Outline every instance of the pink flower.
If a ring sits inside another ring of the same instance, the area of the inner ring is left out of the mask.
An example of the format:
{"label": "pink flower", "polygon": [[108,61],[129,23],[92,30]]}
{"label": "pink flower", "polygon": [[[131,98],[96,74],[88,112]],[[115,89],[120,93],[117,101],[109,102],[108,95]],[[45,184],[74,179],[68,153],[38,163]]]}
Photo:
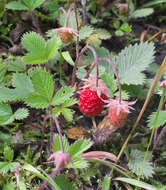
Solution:
{"label": "pink flower", "polygon": [[62,168],[66,168],[65,167],[68,163],[72,163],[72,160],[69,154],[65,152],[59,151],[54,153],[49,157],[48,161],[49,160],[50,161],[54,161],[54,165],[56,166],[56,170],[58,170]]}
{"label": "pink flower", "polygon": [[160,87],[164,88],[166,91],[166,80],[165,80],[160,83]]}

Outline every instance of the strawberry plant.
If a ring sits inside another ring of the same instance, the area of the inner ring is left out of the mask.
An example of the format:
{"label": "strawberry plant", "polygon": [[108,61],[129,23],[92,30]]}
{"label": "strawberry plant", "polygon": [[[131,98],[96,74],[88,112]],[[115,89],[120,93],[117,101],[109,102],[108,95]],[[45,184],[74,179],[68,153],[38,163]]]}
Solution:
{"label": "strawberry plant", "polygon": [[[87,1],[55,0],[30,0],[16,1],[12,0],[0,2],[0,31],[2,31],[0,46],[0,151],[0,190],[36,190],[55,189],[59,190],[74,189],[100,189],[105,190],[136,189],[157,190],[165,189],[165,148],[166,118],[166,58],[162,50],[165,46],[163,38],[165,32],[163,18],[157,19],[159,13],[155,7],[165,11],[165,1],[114,1],[110,2],[106,0]],[[140,23],[144,27],[137,33],[137,28]],[[149,22],[154,19],[155,27]],[[162,52],[162,57],[158,56]]]}

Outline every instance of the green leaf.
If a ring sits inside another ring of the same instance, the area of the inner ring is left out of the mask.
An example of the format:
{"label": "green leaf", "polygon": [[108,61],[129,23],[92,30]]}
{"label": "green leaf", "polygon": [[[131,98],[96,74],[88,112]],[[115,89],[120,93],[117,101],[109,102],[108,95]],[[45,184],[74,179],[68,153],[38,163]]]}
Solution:
{"label": "green leaf", "polygon": [[[61,147],[60,138],[58,134],[55,134],[53,144],[53,152],[56,152],[61,150]],[[69,148],[69,143],[65,135],[61,138],[63,139],[64,149],[65,152],[68,152]]]}
{"label": "green leaf", "polygon": [[17,162],[0,162],[0,174],[4,175],[8,173],[9,171],[12,172],[16,169],[17,166],[18,168],[19,163]]}
{"label": "green leaf", "polygon": [[48,60],[53,57],[59,48],[59,45],[57,37],[52,37],[54,38],[49,39],[46,44],[45,53],[46,56]]}
{"label": "green leaf", "polygon": [[166,3],[166,0],[151,0],[151,1],[143,4],[142,7],[150,7],[158,5],[162,3]]}
{"label": "green leaf", "polygon": [[26,6],[30,8],[28,9],[32,9],[31,10],[36,8],[40,6],[44,1],[45,0],[23,0]]}
{"label": "green leaf", "polygon": [[62,107],[69,107],[77,103],[77,100],[75,99],[68,99],[70,100],[66,100],[63,104]]}
{"label": "green leaf", "polygon": [[29,8],[20,2],[18,1],[11,1],[13,2],[9,2],[6,6],[7,9],[18,10],[29,10]]}
{"label": "green leaf", "polygon": [[23,61],[27,64],[42,64],[48,61],[47,60],[47,59],[43,57],[41,57],[37,55],[32,53],[29,53],[25,55],[23,59],[25,60]]}
{"label": "green leaf", "polygon": [[73,91],[75,91],[71,88],[64,87],[66,88],[61,88],[55,95],[52,101],[52,105],[58,105],[62,104],[67,100],[73,95]]}
{"label": "green leaf", "polygon": [[[144,157],[145,152],[142,152],[136,149],[137,150],[131,150],[130,157],[130,161],[129,159],[128,165],[129,169],[133,172],[138,176],[141,168]],[[147,178],[147,179],[153,175],[154,171],[153,166],[152,168],[152,163],[150,162],[152,158],[152,154],[149,152],[148,156],[144,163],[143,170],[141,176],[143,178]]]}
{"label": "green leaf", "polygon": [[121,52],[118,56],[116,60],[115,65],[117,65],[119,77],[120,77],[121,84],[133,84],[137,85],[139,84],[143,84],[144,80],[145,80],[145,76],[142,72],[154,61],[154,55],[155,53],[154,48],[154,44],[152,43],[145,43],[147,42],[144,43],[136,44],[132,46],[133,45],[131,45],[123,50]]}
{"label": "green leaf", "polygon": [[[163,126],[166,122],[166,111],[165,110],[161,110],[159,114],[157,123],[157,127]],[[154,112],[149,116],[148,121],[148,126],[151,128],[153,128],[154,123],[156,115],[156,112]]]}
{"label": "green leaf", "polygon": [[62,55],[63,57],[70,65],[74,66],[74,64],[75,64],[70,55],[68,51],[64,51],[66,52],[62,52]]}
{"label": "green leaf", "polygon": [[5,161],[9,161],[9,162],[13,160],[14,156],[14,152],[12,148],[11,150],[11,147],[7,146],[5,146],[3,154],[4,154],[4,159]]}
{"label": "green leaf", "polygon": [[11,183],[8,183],[4,185],[2,190],[16,190],[16,184],[13,182],[9,182]]}
{"label": "green leaf", "polygon": [[71,181],[64,175],[58,175],[60,176],[56,176],[54,180],[55,180],[55,182],[59,185],[62,190],[71,190],[75,189],[72,181]]}
{"label": "green leaf", "polygon": [[107,30],[103,29],[96,29],[95,32],[96,35],[97,33],[98,38],[104,40],[111,38],[111,35]]}
{"label": "green leaf", "polygon": [[110,188],[111,178],[109,176],[105,176],[102,186],[102,190],[109,190]]}
{"label": "green leaf", "polygon": [[13,87],[16,87],[17,92],[21,94],[19,95],[24,98],[27,98],[30,94],[30,93],[34,92],[34,89],[32,83],[30,79],[30,77],[25,74],[21,73],[14,73],[12,77],[12,83]]}
{"label": "green leaf", "polygon": [[12,114],[11,106],[7,104],[1,103],[0,104],[0,125],[6,125],[13,122],[14,118],[13,116],[12,118],[13,112]]}
{"label": "green leaf", "polygon": [[55,114],[57,118],[58,116],[59,118],[60,113],[61,115],[61,110],[62,108],[58,106],[57,106],[55,107],[54,107],[52,111],[54,116]]}
{"label": "green leaf", "polygon": [[18,184],[19,189],[22,190],[27,190],[25,182],[23,178],[22,179],[20,175],[19,177]]}
{"label": "green leaf", "polygon": [[21,108],[17,109],[17,110],[14,114],[14,118],[18,120],[21,120],[28,117],[29,113],[28,109],[24,108]]}
{"label": "green leaf", "polygon": [[38,34],[34,32],[31,32],[24,34],[22,39],[22,43],[23,47],[27,49],[30,52],[37,55],[38,57],[45,58],[45,46],[46,44],[44,38],[43,38]]}
{"label": "green leaf", "polygon": [[73,156],[75,157],[72,157],[72,163],[73,161],[72,165],[70,162],[67,166],[67,168],[71,168],[80,169],[87,168],[89,164],[88,163],[86,160],[82,159],[81,158],[76,156],[77,157]]}
{"label": "green leaf", "polygon": [[23,61],[22,58],[21,60],[13,61],[9,62],[11,61],[7,62],[7,67],[8,71],[21,72],[26,71],[26,65]]}
{"label": "green leaf", "polygon": [[22,97],[20,97],[20,93],[14,89],[5,88],[4,86],[4,88],[0,88],[0,102],[17,101],[16,100],[22,99]]}
{"label": "green leaf", "polygon": [[138,18],[145,17],[151,15],[154,11],[154,9],[152,8],[141,8],[143,9],[138,9],[133,12],[129,17],[132,18]]}
{"label": "green leaf", "polygon": [[120,28],[122,30],[129,33],[130,31],[131,33],[131,26],[128,25],[128,23],[123,23]]}
{"label": "green leaf", "polygon": [[76,157],[74,156],[78,157],[79,156],[85,151],[91,147],[93,143],[89,140],[82,139],[75,142],[75,143],[70,146],[69,151],[68,151],[70,155]]}
{"label": "green leaf", "polygon": [[35,175],[41,179],[48,182],[49,183],[57,190],[61,190],[61,188],[56,184],[52,178],[48,175],[46,177],[38,170],[31,165],[29,164],[25,164],[23,167],[23,169],[28,171]]}
{"label": "green leaf", "polygon": [[37,94],[31,94],[25,101],[27,105],[33,108],[39,109],[48,108],[49,107],[49,103],[47,99],[44,97]]}
{"label": "green leaf", "polygon": [[0,87],[3,87],[5,83],[5,75],[7,70],[5,64],[0,64]]}
{"label": "green leaf", "polygon": [[94,30],[92,26],[84,25],[86,26],[81,27],[80,31],[79,32],[79,40],[83,40],[90,36],[93,32]]}
{"label": "green leaf", "polygon": [[142,188],[146,190],[157,190],[157,188],[151,185],[144,182],[129,178],[122,177],[118,177],[113,180],[116,180],[121,181],[127,183],[128,183],[135,186]]}
{"label": "green leaf", "polygon": [[101,38],[100,40],[97,34],[91,34],[86,41],[86,44],[96,47],[99,47],[100,46],[102,41],[101,42]]}
{"label": "green leaf", "polygon": [[50,73],[40,68],[37,68],[32,74],[32,82],[36,91],[42,96],[49,101],[51,100],[53,95],[54,89],[54,84],[53,79]]}
{"label": "green leaf", "polygon": [[73,120],[73,114],[72,110],[71,110],[67,108],[62,108],[62,110],[61,110],[63,115],[68,122],[69,120],[69,122]]}

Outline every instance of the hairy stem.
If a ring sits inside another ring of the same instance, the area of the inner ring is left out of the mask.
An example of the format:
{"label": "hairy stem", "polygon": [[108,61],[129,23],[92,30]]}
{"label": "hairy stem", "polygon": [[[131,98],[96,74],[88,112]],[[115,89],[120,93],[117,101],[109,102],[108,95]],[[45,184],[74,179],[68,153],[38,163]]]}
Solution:
{"label": "hairy stem", "polygon": [[118,74],[114,65],[110,59],[106,57],[101,57],[103,58],[99,58],[98,61],[100,61],[104,60],[108,62],[111,66],[112,67],[118,82],[119,94],[119,103],[121,103],[121,98],[122,100],[121,95],[121,89],[120,80]]}
{"label": "hairy stem", "polygon": [[96,86],[98,86],[98,60],[96,52],[94,48],[88,45],[86,45],[81,51],[76,59],[72,74],[72,78],[71,85],[73,87],[75,83],[76,73],[76,71],[78,64],[80,58],[87,49],[90,49],[92,51],[94,58],[94,60],[96,64]]}
{"label": "hairy stem", "polygon": [[[50,127],[51,125],[50,132],[50,153],[52,153],[52,149],[53,139],[54,128],[53,119],[54,118],[50,117]],[[49,110],[51,117],[52,115],[52,107],[50,104]]]}
{"label": "hairy stem", "polygon": [[64,152],[64,146],[62,137],[61,128],[58,121],[57,117],[54,115],[53,117],[56,124],[57,129],[60,139],[61,147],[63,154]]}
{"label": "hairy stem", "polygon": [[37,31],[43,38],[43,34],[41,30],[38,22],[38,18],[36,16],[34,11],[31,11],[31,15],[32,21],[37,30]]}
{"label": "hairy stem", "polygon": [[74,3],[72,3],[69,8],[66,15],[66,27],[69,27],[69,20],[71,12],[74,7]]}

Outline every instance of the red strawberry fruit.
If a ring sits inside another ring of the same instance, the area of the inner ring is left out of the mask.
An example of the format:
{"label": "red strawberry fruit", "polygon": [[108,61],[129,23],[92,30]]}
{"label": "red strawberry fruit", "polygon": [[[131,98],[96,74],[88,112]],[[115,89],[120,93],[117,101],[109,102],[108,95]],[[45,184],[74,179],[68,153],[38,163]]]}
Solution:
{"label": "red strawberry fruit", "polygon": [[98,87],[96,87],[96,78],[91,76],[89,80],[86,80],[85,85],[83,88],[84,89],[80,92],[79,105],[81,111],[84,115],[92,118],[98,115],[103,111],[104,107],[107,104],[102,100],[106,100],[108,99],[107,95],[108,93],[108,89],[102,80],[99,80],[98,83]]}

